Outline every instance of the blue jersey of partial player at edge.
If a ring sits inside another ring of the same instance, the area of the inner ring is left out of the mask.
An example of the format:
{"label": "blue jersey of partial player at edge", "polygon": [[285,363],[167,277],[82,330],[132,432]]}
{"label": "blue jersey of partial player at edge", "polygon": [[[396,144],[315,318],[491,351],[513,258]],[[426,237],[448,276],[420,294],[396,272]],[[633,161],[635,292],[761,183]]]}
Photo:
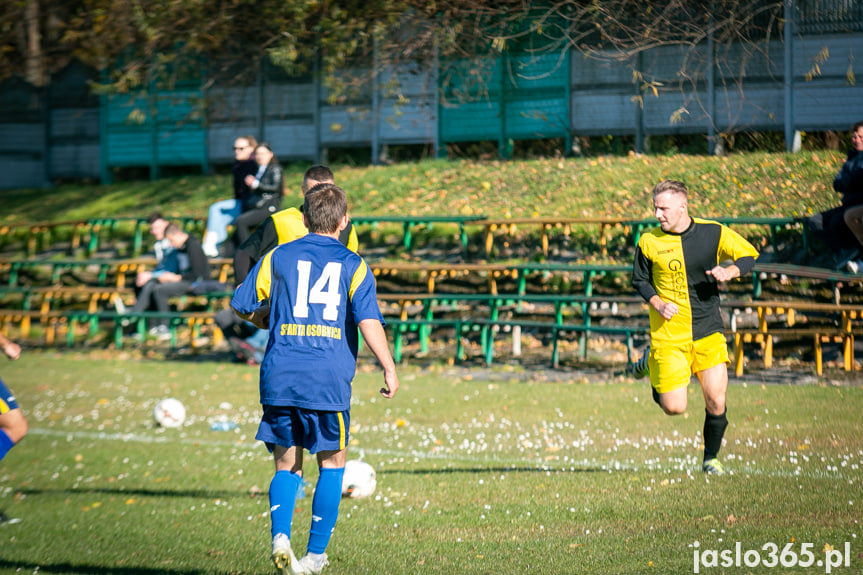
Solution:
{"label": "blue jersey of partial player at edge", "polygon": [[260,372],[261,403],[267,405],[292,406],[313,410],[340,411],[350,409],[351,382],[355,374],[358,345],[357,325],[362,320],[375,319],[384,323],[377,301],[374,276],[364,260],[335,239],[317,234],[309,235],[274,248],[259,261],[242,284],[237,287],[231,302],[233,309],[248,315],[268,302],[270,306],[270,337]]}

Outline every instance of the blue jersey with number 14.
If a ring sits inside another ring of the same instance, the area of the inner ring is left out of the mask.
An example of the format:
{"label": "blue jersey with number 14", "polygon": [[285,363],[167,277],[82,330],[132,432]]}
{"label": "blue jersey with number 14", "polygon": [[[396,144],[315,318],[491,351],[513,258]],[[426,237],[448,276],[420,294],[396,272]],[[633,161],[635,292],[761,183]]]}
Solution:
{"label": "blue jersey with number 14", "polygon": [[267,405],[292,406],[313,410],[342,411],[350,408],[351,382],[355,374],[358,343],[357,324],[366,319],[383,320],[377,301],[374,277],[364,260],[335,239],[317,234],[310,234],[301,238],[274,248],[261,259],[233,295],[231,306],[240,313],[249,314],[269,302],[270,307],[270,337],[260,373],[261,403]]}

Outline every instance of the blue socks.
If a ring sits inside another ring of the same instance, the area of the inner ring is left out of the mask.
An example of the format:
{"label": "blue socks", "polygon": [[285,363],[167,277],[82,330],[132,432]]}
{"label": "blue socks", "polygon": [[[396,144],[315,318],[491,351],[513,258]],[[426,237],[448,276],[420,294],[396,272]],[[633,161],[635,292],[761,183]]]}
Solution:
{"label": "blue socks", "polygon": [[271,526],[271,533],[274,538],[277,533],[283,533],[290,539],[291,535],[292,521],[298,488],[304,483],[301,476],[286,470],[276,472],[270,484],[269,495]]}
{"label": "blue socks", "polygon": [[14,444],[7,434],[2,430],[0,430],[0,460],[2,460],[8,452],[14,445]]}
{"label": "blue socks", "polygon": [[312,520],[307,549],[309,553],[321,554],[325,551],[335,527],[338,514],[342,491],[342,482],[345,469],[341,468],[319,468],[320,473],[314,494],[312,508]]}
{"label": "blue socks", "polygon": [[[325,551],[336,524],[341,499],[344,468],[319,468],[319,476],[316,486],[312,503],[312,520],[307,548],[308,553],[321,554]],[[293,514],[298,490],[303,484],[303,477],[289,471],[277,471],[270,484],[269,496],[272,537],[281,532],[290,538],[291,534]]]}

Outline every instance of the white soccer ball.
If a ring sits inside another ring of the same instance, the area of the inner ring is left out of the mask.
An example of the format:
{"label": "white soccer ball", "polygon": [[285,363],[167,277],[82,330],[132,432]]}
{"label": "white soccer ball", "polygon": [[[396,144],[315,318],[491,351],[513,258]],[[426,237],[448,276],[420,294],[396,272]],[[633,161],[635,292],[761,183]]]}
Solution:
{"label": "white soccer ball", "polygon": [[154,418],[157,424],[163,427],[170,428],[176,428],[181,426],[185,420],[186,410],[182,402],[175,398],[167,398],[158,402],[154,409]]}
{"label": "white soccer ball", "polygon": [[351,460],[346,462],[342,486],[342,494],[344,497],[355,498],[367,497],[373,494],[376,488],[376,474],[374,469],[369,464],[359,460]]}

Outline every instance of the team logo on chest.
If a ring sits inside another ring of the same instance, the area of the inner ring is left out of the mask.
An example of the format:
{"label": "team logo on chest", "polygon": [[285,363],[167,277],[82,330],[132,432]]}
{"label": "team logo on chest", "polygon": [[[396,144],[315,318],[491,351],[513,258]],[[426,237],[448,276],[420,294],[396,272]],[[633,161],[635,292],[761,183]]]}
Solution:
{"label": "team logo on chest", "polygon": [[684,301],[688,299],[688,295],[686,271],[680,250],[672,249],[663,251],[660,261],[666,275],[666,281],[662,283],[671,293],[670,295],[677,301]]}

